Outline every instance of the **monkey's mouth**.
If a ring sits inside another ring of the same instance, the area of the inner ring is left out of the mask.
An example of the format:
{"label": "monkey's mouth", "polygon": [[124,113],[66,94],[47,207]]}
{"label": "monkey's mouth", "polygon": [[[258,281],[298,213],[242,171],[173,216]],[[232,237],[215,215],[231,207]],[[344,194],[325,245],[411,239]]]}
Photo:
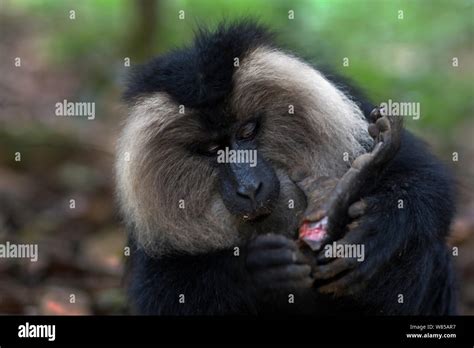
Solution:
{"label": "monkey's mouth", "polygon": [[253,224],[257,224],[262,222],[271,214],[269,213],[265,214],[261,214],[256,216],[244,217],[242,219],[243,222],[246,223]]}
{"label": "monkey's mouth", "polygon": [[240,220],[245,223],[254,223],[254,224],[262,221],[266,219],[271,214],[271,210],[269,209],[260,209],[250,213],[246,213],[240,216]]}

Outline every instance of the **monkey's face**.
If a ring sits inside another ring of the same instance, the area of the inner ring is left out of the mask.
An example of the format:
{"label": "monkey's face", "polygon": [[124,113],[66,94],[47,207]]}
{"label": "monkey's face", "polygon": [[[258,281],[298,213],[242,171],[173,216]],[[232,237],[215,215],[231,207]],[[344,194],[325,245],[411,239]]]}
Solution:
{"label": "monkey's face", "polygon": [[272,164],[259,153],[259,145],[256,138],[262,121],[256,118],[237,125],[235,132],[231,129],[223,143],[215,142],[210,144],[211,156],[216,157],[216,165],[218,172],[219,192],[226,207],[231,213],[245,221],[253,221],[268,216],[272,211],[279,196],[280,183]]}
{"label": "monkey's face", "polygon": [[[317,175],[339,176],[348,168],[349,160],[364,151],[362,144],[369,139],[361,111],[318,72],[300,60],[273,49],[259,47],[246,55],[232,73],[231,86],[225,96],[211,103],[187,106],[176,101],[173,95],[162,91],[136,99],[119,144],[117,167],[119,194],[124,212],[135,229],[138,242],[149,250],[158,253],[181,251],[195,253],[234,247],[246,242],[252,235],[271,232],[295,236],[301,214],[306,204],[304,195],[290,179],[290,172],[296,168],[302,168]],[[208,77],[199,75],[205,84]]]}
{"label": "monkey's face", "polygon": [[273,158],[270,153],[266,153],[265,134],[269,120],[260,113],[255,116],[241,121],[236,121],[227,133],[227,138],[222,142],[212,142],[208,147],[213,150],[210,154],[217,172],[216,178],[218,192],[216,204],[223,204],[232,217],[231,221],[241,239],[246,238],[256,233],[267,233],[271,232],[292,235],[296,229],[299,215],[304,207],[305,199],[301,192],[289,178],[289,170],[284,163],[280,163],[277,158]]}

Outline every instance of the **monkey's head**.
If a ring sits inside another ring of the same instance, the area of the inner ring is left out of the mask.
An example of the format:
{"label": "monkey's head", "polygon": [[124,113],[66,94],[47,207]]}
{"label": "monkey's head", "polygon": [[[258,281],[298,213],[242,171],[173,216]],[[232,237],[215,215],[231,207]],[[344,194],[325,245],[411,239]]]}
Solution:
{"label": "monkey's head", "polygon": [[259,26],[247,22],[219,27],[215,32],[200,31],[193,45],[157,58],[134,71],[125,94],[130,110],[118,147],[116,168],[118,193],[123,212],[141,246],[151,253],[162,255],[173,252],[199,253],[239,246],[257,233],[280,233],[294,237],[300,216],[306,205],[305,196],[290,179],[290,173],[297,167],[317,175],[338,177],[347,170],[351,159],[363,152],[370,139],[362,112],[354,103],[319,72],[303,61],[277,48],[268,33]]}

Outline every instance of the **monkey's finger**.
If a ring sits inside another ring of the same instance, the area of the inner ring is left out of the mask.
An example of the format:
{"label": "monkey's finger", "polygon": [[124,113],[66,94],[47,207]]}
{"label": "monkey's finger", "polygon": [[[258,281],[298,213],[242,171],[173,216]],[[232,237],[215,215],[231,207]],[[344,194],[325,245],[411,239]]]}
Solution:
{"label": "monkey's finger", "polygon": [[269,251],[265,253],[250,253],[247,258],[247,265],[250,267],[265,267],[273,265],[278,265],[291,264],[296,261],[296,254],[294,251],[284,248],[282,249],[276,249]]}
{"label": "monkey's finger", "polygon": [[355,268],[357,265],[357,261],[352,258],[339,258],[326,265],[322,265],[315,268],[312,274],[315,279],[328,279],[334,277],[344,271]]}
{"label": "monkey's finger", "polygon": [[356,219],[349,223],[347,226],[348,233],[350,233],[355,230],[360,228],[361,223],[360,219]]}
{"label": "monkey's finger", "polygon": [[373,122],[375,122],[378,118],[382,117],[381,108],[379,107],[375,107],[371,112],[369,116],[370,120]]}
{"label": "monkey's finger", "polygon": [[294,241],[282,235],[270,233],[269,234],[261,235],[257,237],[252,241],[251,241],[249,245],[249,249],[260,249],[265,248],[270,249],[275,248],[280,248],[284,247],[290,249],[295,250],[297,249],[296,245]]}
{"label": "monkey's finger", "polygon": [[367,237],[371,235],[373,232],[372,228],[367,227],[363,228],[361,227],[357,227],[349,230],[342,238],[337,241],[337,244],[341,246],[341,248],[343,248],[347,245],[349,246],[357,244],[364,245],[364,250],[368,249],[365,244],[367,244]]}
{"label": "monkey's finger", "polygon": [[[341,246],[343,249],[346,245],[350,246],[356,244],[366,244],[363,242],[367,236],[369,236],[372,231],[371,229],[364,228],[360,228],[360,223],[355,221],[353,228],[350,228],[348,232],[340,239],[336,241],[337,245]],[[316,260],[318,264],[328,264],[333,261],[338,259],[335,257],[327,257],[324,252],[321,252],[317,255]]]}
{"label": "monkey's finger", "polygon": [[356,268],[335,281],[321,287],[317,290],[322,293],[332,293],[335,295],[344,295],[353,294],[362,289],[365,288],[369,281],[373,276],[376,272],[377,267],[373,267],[371,268],[366,265],[360,265]]}
{"label": "monkey's finger", "polygon": [[300,249],[297,249],[295,253],[296,257],[295,262],[297,264],[307,264],[308,259],[307,258],[301,251]]}
{"label": "monkey's finger", "polygon": [[357,271],[353,271],[348,273],[342,277],[328,284],[322,286],[318,288],[318,292],[327,294],[329,293],[333,293],[337,295],[342,294],[355,283],[356,283],[360,280],[360,276]]}
{"label": "monkey's finger", "polygon": [[383,117],[376,120],[375,124],[380,131],[380,132],[384,132],[390,130],[391,127],[389,119],[387,117]]}
{"label": "monkey's finger", "polygon": [[403,121],[401,117],[395,116],[384,116],[376,121],[375,125],[379,129],[380,133],[380,140],[385,142],[392,141],[398,143],[400,139],[401,131],[403,125]]}
{"label": "monkey's finger", "polygon": [[318,221],[325,217],[327,214],[326,210],[317,208],[315,209],[312,207],[308,207],[305,212],[304,214],[305,220],[310,221]]}
{"label": "monkey's finger", "polygon": [[397,133],[390,131],[381,132],[379,136],[381,140],[376,146],[372,152],[373,159],[370,164],[372,167],[372,172],[375,172],[379,170],[395,156],[400,146],[401,141],[399,132]]}
{"label": "monkey's finger", "polygon": [[247,258],[247,265],[252,268],[262,268],[270,266],[280,265],[299,264],[305,264],[305,258],[301,252],[283,248],[279,249],[266,250],[263,252],[254,252],[249,254]]}
{"label": "monkey's finger", "polygon": [[353,219],[359,218],[360,216],[364,215],[367,209],[367,203],[363,200],[359,200],[361,201],[356,201],[356,202],[349,206],[348,212],[349,216]]}
{"label": "monkey's finger", "polygon": [[403,123],[403,121],[401,117],[393,116],[389,116],[390,128],[390,130],[382,133],[382,140],[387,143],[390,142],[390,147],[391,151],[396,152],[396,151],[400,145],[401,139],[401,131]]}
{"label": "monkey's finger", "polygon": [[[361,170],[369,164],[373,157],[373,154],[371,153],[366,153],[357,157],[353,162],[351,166],[351,169],[360,171]],[[357,173],[359,172],[354,172]]]}
{"label": "monkey's finger", "polygon": [[316,257],[316,261],[318,265],[325,265],[333,261],[338,259],[336,257],[328,256],[325,255],[324,252],[320,252]]}
{"label": "monkey's finger", "polygon": [[370,124],[368,127],[368,131],[370,136],[375,139],[379,135],[380,131],[378,127],[374,124]]}

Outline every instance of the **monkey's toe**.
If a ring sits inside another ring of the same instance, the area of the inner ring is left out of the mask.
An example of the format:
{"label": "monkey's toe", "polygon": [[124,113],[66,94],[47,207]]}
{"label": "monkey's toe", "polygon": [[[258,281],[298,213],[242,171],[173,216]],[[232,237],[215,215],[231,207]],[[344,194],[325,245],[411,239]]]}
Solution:
{"label": "monkey's toe", "polygon": [[351,205],[348,210],[348,213],[351,218],[354,219],[358,218],[365,214],[365,213],[367,209],[367,203],[363,200],[359,200]]}

